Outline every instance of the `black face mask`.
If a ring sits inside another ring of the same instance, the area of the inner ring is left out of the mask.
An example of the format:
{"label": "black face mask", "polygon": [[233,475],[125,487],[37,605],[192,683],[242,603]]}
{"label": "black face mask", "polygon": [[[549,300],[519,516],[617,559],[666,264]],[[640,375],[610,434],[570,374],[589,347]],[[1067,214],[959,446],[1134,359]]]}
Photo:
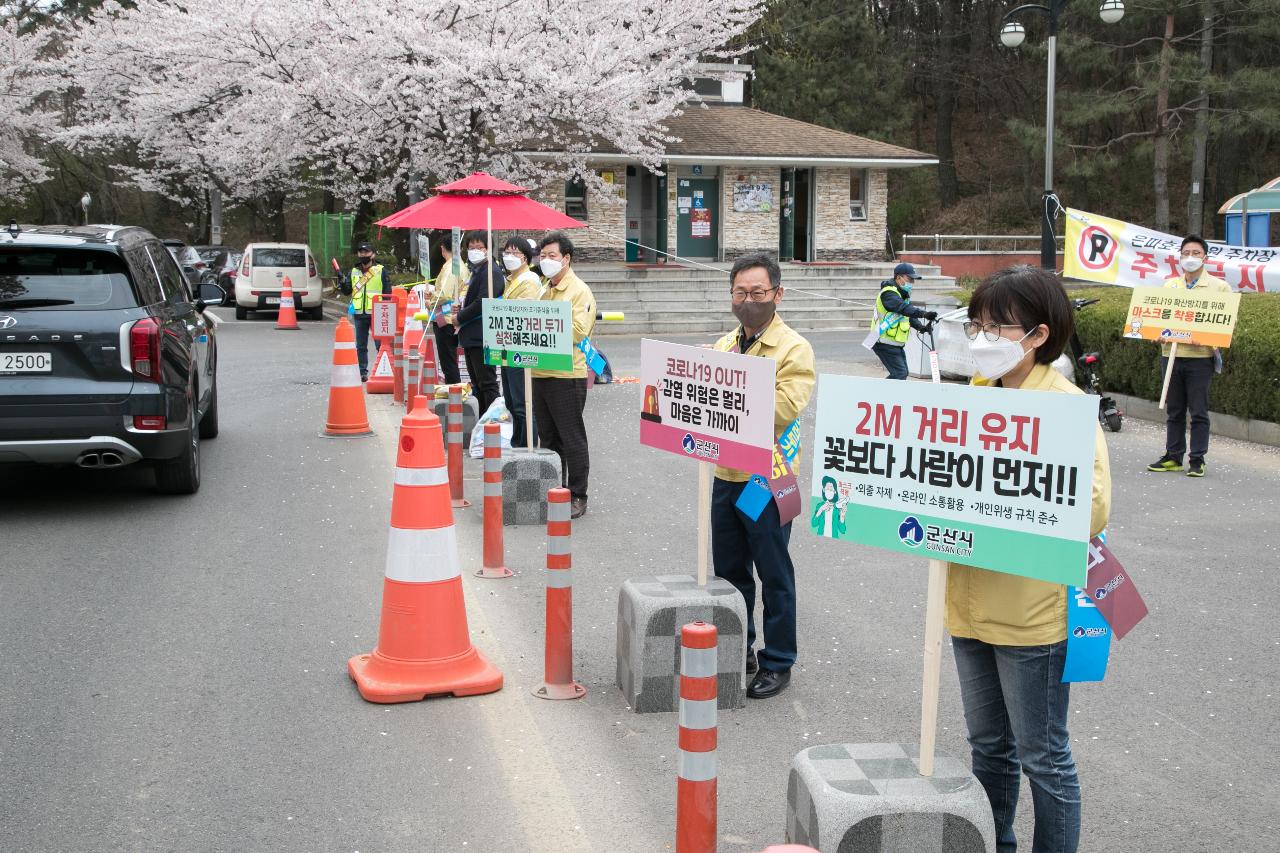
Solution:
{"label": "black face mask", "polygon": [[372,264],[374,258],[370,257],[357,257],[357,264],[360,266],[368,266]]}

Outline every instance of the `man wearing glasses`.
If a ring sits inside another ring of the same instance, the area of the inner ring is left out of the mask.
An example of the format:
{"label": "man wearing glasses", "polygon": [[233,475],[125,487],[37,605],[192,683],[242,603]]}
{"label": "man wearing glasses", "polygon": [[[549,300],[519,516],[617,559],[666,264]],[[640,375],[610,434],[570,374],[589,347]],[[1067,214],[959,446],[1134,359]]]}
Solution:
{"label": "man wearing glasses", "polygon": [[[754,520],[736,506],[750,478],[749,473],[717,466],[712,499],[712,549],[715,574],[733,584],[743,596],[748,611],[746,673],[754,676],[747,690],[747,697],[759,699],[776,695],[787,687],[796,654],[796,596],[793,564],[788,551],[791,523],[782,524],[776,503],[771,498]],[[775,310],[782,299],[781,272],[776,260],[764,253],[739,257],[730,272],[732,311],[741,326],[715,343],[715,350],[771,358],[776,364],[774,434],[777,439],[795,422],[809,402],[816,380],[814,353],[809,343],[784,323]],[[752,567],[760,579],[765,644],[757,656],[752,647],[756,636],[754,613],[756,583]],[[799,453],[790,461],[793,469],[799,464]]]}
{"label": "man wearing glasses", "polygon": [[[1187,413],[1190,412],[1190,452],[1186,475],[1192,477],[1203,477],[1210,433],[1209,404],[1209,385],[1215,370],[1216,354],[1213,347],[1181,344],[1177,349],[1167,397],[1166,448],[1163,456],[1147,467],[1148,471],[1162,473],[1183,471],[1182,460],[1187,448]],[[1184,274],[1164,281],[1164,288],[1210,292],[1230,292],[1231,288],[1226,282],[1207,273],[1204,268],[1208,245],[1200,236],[1190,235],[1182,240],[1179,266]],[[1161,376],[1166,371],[1172,345],[1162,343]]]}

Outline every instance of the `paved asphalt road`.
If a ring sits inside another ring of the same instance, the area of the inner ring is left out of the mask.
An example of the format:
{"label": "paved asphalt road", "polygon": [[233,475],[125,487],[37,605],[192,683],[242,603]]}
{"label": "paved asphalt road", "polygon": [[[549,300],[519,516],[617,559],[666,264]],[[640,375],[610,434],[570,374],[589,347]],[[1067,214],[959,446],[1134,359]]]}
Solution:
{"label": "paved asphalt road", "polygon": [[[0,490],[0,851],[661,851],[672,847],[676,716],[633,714],[613,684],[615,613],[619,585],[630,576],[693,570],[695,471],[682,461],[637,446],[635,385],[597,386],[587,405],[593,458],[590,511],[574,530],[576,671],[590,691],[581,702],[544,702],[529,693],[541,679],[544,533],[536,528],[506,528],[508,564],[521,573],[509,581],[480,581],[469,574],[480,563],[480,505],[457,516],[473,639],[506,672],[507,688],[492,696],[385,707],[362,702],[345,673],[346,659],[376,642],[396,421],[388,397],[369,400],[375,439],[322,439],[332,324],[304,323],[301,332],[276,332],[269,321],[227,322],[219,327],[222,435],[204,445],[204,485],[195,498],[159,497],[144,470],[4,472]],[[1162,447],[1157,427],[1133,420],[1109,441],[1115,481],[1112,542],[1153,608],[1151,617],[1115,649],[1107,682],[1074,689],[1071,728],[1084,786],[1084,851],[1269,851],[1277,848],[1280,742],[1277,734],[1280,456],[1273,450],[1215,438],[1205,480],[1143,472]],[[797,531],[792,546],[798,569],[801,659],[787,693],[720,716],[720,850],[750,852],[783,840],[786,772],[796,750],[822,743],[917,739],[925,565]],[[874,372],[853,332],[812,336],[825,372]],[[948,652],[943,671],[939,748],[966,756],[956,680]],[[638,339],[603,338],[617,375],[638,374]],[[1029,849],[1030,803],[1025,784],[1019,834]],[[479,461],[467,462],[468,494],[479,499]]]}

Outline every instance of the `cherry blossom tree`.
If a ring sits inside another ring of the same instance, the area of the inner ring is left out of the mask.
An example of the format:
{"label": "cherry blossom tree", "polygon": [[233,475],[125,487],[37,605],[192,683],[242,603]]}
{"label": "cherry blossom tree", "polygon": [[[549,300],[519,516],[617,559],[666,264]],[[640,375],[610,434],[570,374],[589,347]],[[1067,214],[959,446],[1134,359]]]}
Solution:
{"label": "cherry blossom tree", "polygon": [[38,98],[41,88],[37,72],[44,41],[39,34],[23,32],[21,17],[0,12],[0,196],[16,195],[49,177],[49,171],[43,160],[34,152],[42,134],[47,135],[47,119],[39,109]]}
{"label": "cherry blossom tree", "polygon": [[[686,83],[700,60],[719,56],[761,14],[759,0],[454,0],[185,0],[180,6],[164,0],[137,0],[127,8],[112,0],[77,26],[57,67],[64,86],[82,93],[83,107],[64,135],[73,145],[132,143],[145,155],[147,166],[133,178],[163,192],[187,191],[192,183],[218,187],[232,199],[249,199],[265,190],[290,191],[320,185],[349,200],[390,199],[420,175],[449,180],[479,167],[516,180],[533,181],[584,170],[585,153],[602,145],[656,166],[670,138],[663,123],[689,99]],[[551,160],[524,156],[535,148],[562,152]]]}

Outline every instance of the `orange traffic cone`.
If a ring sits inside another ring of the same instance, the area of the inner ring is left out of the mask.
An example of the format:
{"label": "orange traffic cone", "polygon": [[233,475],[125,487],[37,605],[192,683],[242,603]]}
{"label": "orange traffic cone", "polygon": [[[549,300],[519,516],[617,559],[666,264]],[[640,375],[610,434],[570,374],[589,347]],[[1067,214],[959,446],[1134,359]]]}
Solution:
{"label": "orange traffic cone", "polygon": [[367,394],[392,394],[394,389],[394,378],[391,360],[391,345],[385,342],[378,352],[373,370],[369,373],[369,378],[365,388]]}
{"label": "orange traffic cone", "polygon": [[374,652],[349,659],[349,674],[364,699],[378,703],[414,701],[442,693],[463,696],[494,692],[502,687],[503,675],[470,642],[439,420],[421,396],[401,423],[392,504],[379,637]]}
{"label": "orange traffic cone", "polygon": [[278,318],[275,328],[279,330],[299,330],[296,313],[291,280],[287,275],[283,279],[283,288],[280,298]]}
{"label": "orange traffic cone", "polygon": [[372,434],[368,421],[355,347],[354,331],[345,314],[336,326],[328,414],[323,436],[363,436]]}

